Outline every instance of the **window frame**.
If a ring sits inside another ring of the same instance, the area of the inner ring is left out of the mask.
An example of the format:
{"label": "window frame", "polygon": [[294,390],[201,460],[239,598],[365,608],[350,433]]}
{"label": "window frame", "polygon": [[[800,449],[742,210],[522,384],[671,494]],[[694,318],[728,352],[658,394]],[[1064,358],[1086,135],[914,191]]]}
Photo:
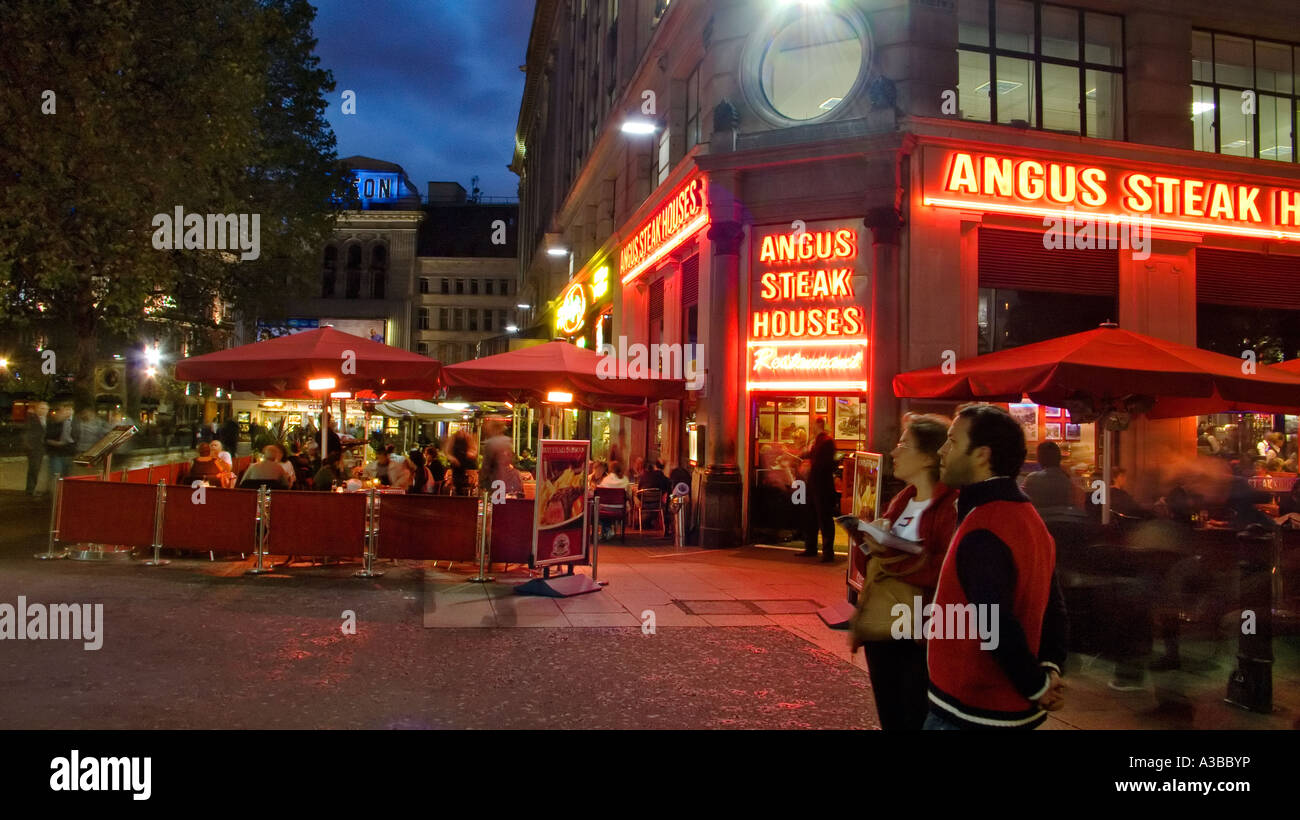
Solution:
{"label": "window frame", "polygon": [[[1027,127],[1033,130],[1055,133],[1069,133],[1089,139],[1106,139],[1128,141],[1127,27],[1124,16],[1042,0],[1020,0],[1032,4],[1034,23],[1032,52],[997,47],[997,0],[982,0],[987,8],[987,45],[963,43],[958,35],[958,52],[986,54],[989,91],[989,124],[1018,127],[999,122],[997,62],[999,58],[1032,62],[1034,90],[1033,110],[1034,122]],[[1075,70],[1078,79],[1079,127],[1077,132],[1062,132],[1057,129],[1046,129],[1043,125],[1043,100],[1042,67],[1045,63]],[[1119,76],[1121,84],[1120,137],[1088,137],[1087,75],[1088,70]],[[1044,55],[1042,49],[1042,13],[1044,7],[1074,12],[1077,26],[1077,60]],[[1120,26],[1119,66],[1087,61],[1087,18],[1089,14],[1117,19]],[[963,117],[965,121],[982,122],[987,120]]]}
{"label": "window frame", "polygon": [[[1211,28],[1192,27],[1192,35],[1203,34],[1210,36],[1209,80],[1192,80],[1190,86],[1193,90],[1199,87],[1210,89],[1214,104],[1213,118],[1211,126],[1214,138],[1214,150],[1196,149],[1201,152],[1227,156],[1238,156],[1234,154],[1224,154],[1222,144],[1221,91],[1234,92],[1238,101],[1242,92],[1251,91],[1255,98],[1255,114],[1248,115],[1251,121],[1252,153],[1248,158],[1294,164],[1300,161],[1300,103],[1300,90],[1297,86],[1296,75],[1300,68],[1300,43],[1268,37],[1259,37]],[[1291,153],[1289,161],[1260,156],[1261,100],[1263,96],[1289,101],[1287,109],[1291,117]],[[1263,91],[1259,86],[1257,45],[1264,43],[1288,47],[1291,55],[1292,92]],[[1229,37],[1248,41],[1250,45],[1251,63],[1251,86],[1247,87],[1228,82],[1219,82],[1217,78],[1218,37]]]}

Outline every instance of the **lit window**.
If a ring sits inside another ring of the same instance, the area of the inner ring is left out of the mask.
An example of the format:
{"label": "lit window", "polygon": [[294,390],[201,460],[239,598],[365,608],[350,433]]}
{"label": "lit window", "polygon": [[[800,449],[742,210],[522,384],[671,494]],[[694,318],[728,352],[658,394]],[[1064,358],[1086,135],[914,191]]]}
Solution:
{"label": "lit window", "polygon": [[805,121],[824,117],[843,102],[857,84],[868,55],[863,38],[845,16],[832,10],[793,4],[784,25],[779,29],[762,55],[759,66],[760,84],[765,101],[780,116],[790,120]]}

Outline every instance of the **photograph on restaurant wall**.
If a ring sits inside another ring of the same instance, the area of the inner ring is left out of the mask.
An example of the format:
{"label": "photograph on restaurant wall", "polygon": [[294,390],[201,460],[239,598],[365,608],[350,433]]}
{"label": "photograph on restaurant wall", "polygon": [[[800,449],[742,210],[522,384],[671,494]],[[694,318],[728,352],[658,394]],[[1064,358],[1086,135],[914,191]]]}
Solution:
{"label": "photograph on restaurant wall", "polygon": [[[869,522],[877,519],[880,513],[879,506],[882,481],[881,454],[859,451],[854,453],[853,505],[851,513],[858,518]],[[848,583],[856,589],[861,590],[865,573],[867,556],[861,550],[855,549],[851,551],[848,570]]]}
{"label": "photograph on restaurant wall", "polygon": [[1062,409],[1055,407],[1044,407],[1044,416],[1047,418],[1060,418],[1062,414]]}
{"label": "photograph on restaurant wall", "polygon": [[544,566],[563,563],[580,563],[586,560],[586,529],[587,519],[586,472],[590,443],[585,440],[542,440],[539,445],[533,533],[533,566]]}
{"label": "photograph on restaurant wall", "polygon": [[1066,441],[1077,441],[1081,440],[1081,425],[1078,424],[1066,423],[1064,436]]}
{"label": "photograph on restaurant wall", "polygon": [[1010,414],[1021,426],[1024,431],[1027,442],[1038,442],[1038,405],[1030,403],[1028,404],[1014,403],[1007,406]]}
{"label": "photograph on restaurant wall", "polygon": [[1062,431],[1062,424],[1058,422],[1044,424],[1044,438],[1049,441],[1058,441],[1063,440]]}
{"label": "photograph on restaurant wall", "polygon": [[774,415],[769,413],[758,414],[757,421],[757,441],[766,442],[774,441]]}
{"label": "photograph on restaurant wall", "polygon": [[824,413],[828,412],[828,396],[816,396],[814,399],[814,412],[820,413]]}
{"label": "photograph on restaurant wall", "polygon": [[799,397],[789,398],[781,401],[778,408],[781,412],[800,412],[807,413],[809,405],[807,396],[801,396]]}
{"label": "photograph on restaurant wall", "polygon": [[861,413],[862,407],[859,397],[834,397],[834,438],[841,439],[861,440],[864,436],[864,432]]}
{"label": "photograph on restaurant wall", "polygon": [[779,418],[779,440],[783,442],[795,442],[796,431],[803,431],[806,437],[808,430],[808,415],[781,415]]}

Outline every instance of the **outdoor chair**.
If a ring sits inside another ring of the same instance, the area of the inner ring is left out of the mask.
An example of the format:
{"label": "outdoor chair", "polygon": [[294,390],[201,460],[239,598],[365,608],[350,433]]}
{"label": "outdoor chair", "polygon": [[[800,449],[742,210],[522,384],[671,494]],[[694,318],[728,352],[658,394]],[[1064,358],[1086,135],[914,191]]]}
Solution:
{"label": "outdoor chair", "polygon": [[625,540],[627,512],[627,493],[625,489],[616,487],[599,487],[595,489],[598,512],[598,523],[602,528],[605,524],[618,525],[621,539]]}
{"label": "outdoor chair", "polygon": [[645,521],[645,516],[655,517],[657,514],[662,537],[667,537],[665,512],[663,504],[663,491],[658,488],[648,488],[637,492],[638,512],[638,529],[644,531]]}

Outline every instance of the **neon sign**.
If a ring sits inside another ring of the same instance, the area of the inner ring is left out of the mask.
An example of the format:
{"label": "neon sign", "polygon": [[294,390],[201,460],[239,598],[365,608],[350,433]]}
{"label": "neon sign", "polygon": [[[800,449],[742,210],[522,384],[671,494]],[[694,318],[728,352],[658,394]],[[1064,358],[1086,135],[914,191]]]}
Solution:
{"label": "neon sign", "polygon": [[852,227],[763,235],[757,241],[748,344],[748,386],[749,390],[866,391],[867,316],[855,293],[854,279],[857,272],[858,234]]}
{"label": "neon sign", "polygon": [[587,302],[583,283],[575,282],[564,293],[557,311],[556,328],[565,335],[572,335],[584,327]]}
{"label": "neon sign", "polygon": [[1289,231],[1284,228],[1300,228],[1300,190],[1164,173],[1152,168],[1137,169],[934,149],[926,150],[923,204],[1031,216],[1096,215],[1120,222],[1148,219],[1153,227],[1300,241],[1300,231]]}
{"label": "neon sign", "polygon": [[704,178],[696,176],[689,179],[666,202],[633,236],[620,251],[620,270],[625,272],[621,282],[625,285],[632,281],[709,222],[705,197],[706,190]]}

